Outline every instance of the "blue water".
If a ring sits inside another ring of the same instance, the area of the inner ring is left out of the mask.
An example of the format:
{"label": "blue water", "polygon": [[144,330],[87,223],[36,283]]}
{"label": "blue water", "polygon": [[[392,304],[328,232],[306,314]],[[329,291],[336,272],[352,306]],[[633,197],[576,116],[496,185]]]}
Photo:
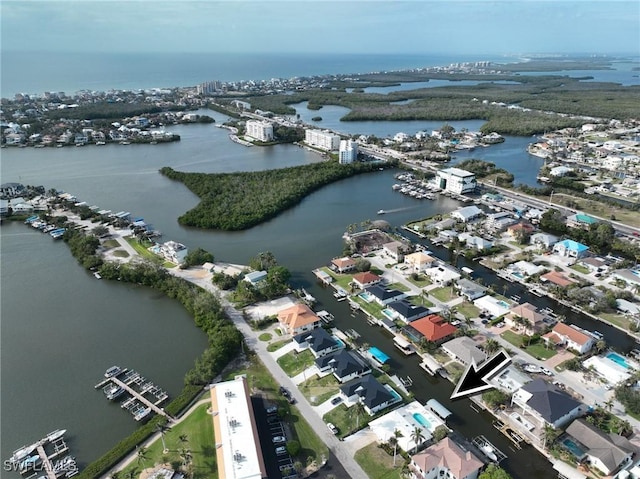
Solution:
{"label": "blue water", "polygon": [[361,294],[357,295],[365,301],[370,302],[373,300],[373,296],[369,293],[365,291],[366,292],[359,293]]}
{"label": "blue water", "polygon": [[625,369],[629,369],[630,367],[626,361],[625,358],[617,354],[617,353],[607,353],[606,358],[607,358],[625,368]]}
{"label": "blue water", "polygon": [[585,455],[585,451],[584,451],[572,440],[568,438],[565,438],[562,442],[562,443],[566,448],[568,450],[577,458],[581,458]]}
{"label": "blue water", "polygon": [[388,318],[392,320],[394,319],[394,315],[393,312],[385,308],[385,309],[382,310],[382,314],[383,314],[388,317]]}
{"label": "blue water", "polygon": [[413,416],[416,421],[424,427],[430,430],[431,426],[431,422],[419,413],[414,413]]}

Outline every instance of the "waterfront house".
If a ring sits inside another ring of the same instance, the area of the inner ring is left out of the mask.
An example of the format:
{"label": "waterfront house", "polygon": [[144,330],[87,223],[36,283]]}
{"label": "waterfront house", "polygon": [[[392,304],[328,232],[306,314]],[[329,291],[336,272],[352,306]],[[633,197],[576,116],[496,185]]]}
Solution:
{"label": "waterfront house", "polygon": [[555,236],[547,233],[538,232],[540,233],[535,233],[531,236],[530,240],[530,244],[536,245],[542,249],[547,250],[551,248],[559,239]]}
{"label": "waterfront house", "polygon": [[341,349],[336,352],[316,358],[315,363],[321,373],[326,373],[331,372],[339,382],[343,383],[370,373],[371,369],[364,359],[360,355],[354,351],[348,351],[345,349]]}
{"label": "waterfront house", "polygon": [[310,331],[320,326],[321,322],[320,318],[305,304],[297,304],[278,312],[278,321],[281,329],[285,334],[295,335]]}
{"label": "waterfront house", "polygon": [[449,323],[445,322],[443,318],[435,314],[430,315],[413,321],[403,329],[403,333],[414,342],[418,343],[423,339],[438,344],[452,337],[458,329]]}
{"label": "waterfront house", "polygon": [[451,228],[456,224],[456,220],[453,218],[447,218],[435,223],[427,228],[431,229],[435,229],[439,231],[441,231],[446,230]]}
{"label": "waterfront house", "polygon": [[574,169],[569,167],[563,166],[559,166],[552,168],[549,172],[550,175],[556,177],[563,177],[570,173],[574,171]]}
{"label": "waterfront house", "polygon": [[408,323],[428,315],[430,310],[422,306],[413,304],[405,299],[389,303],[387,308],[393,311],[396,318],[400,319],[406,323]]}
{"label": "waterfront house", "polygon": [[510,264],[506,269],[507,272],[512,275],[519,279],[523,279],[537,274],[541,273],[547,269],[544,266],[521,260],[515,263]]}
{"label": "waterfront house", "polygon": [[188,248],[184,245],[180,243],[173,241],[169,241],[160,245],[159,250],[160,255],[163,256],[166,260],[179,265],[183,263],[185,258],[188,253]]}
{"label": "waterfront house", "polygon": [[520,331],[527,335],[532,335],[544,329],[545,325],[544,320],[545,316],[538,312],[537,307],[529,303],[522,303],[510,309],[510,310],[504,319],[506,324],[517,331]]}
{"label": "waterfront house", "polygon": [[541,436],[546,425],[558,428],[587,412],[587,406],[576,400],[565,392],[558,389],[553,385],[542,379],[536,379],[521,387],[512,395],[511,404],[519,406],[527,419],[533,419],[536,423],[535,425],[522,421],[521,423],[529,426],[537,427]]}
{"label": "waterfront house", "polygon": [[470,338],[462,335],[461,337],[455,338],[442,344],[442,350],[453,359],[467,365],[474,361],[478,365],[487,359],[486,353],[480,349],[475,341]]}
{"label": "waterfront house", "polygon": [[484,222],[484,226],[489,230],[493,232],[500,232],[505,230],[509,226],[517,222],[517,220],[513,214],[514,213],[501,211],[496,213],[489,214]]}
{"label": "waterfront house", "polygon": [[293,338],[296,344],[296,350],[300,351],[308,348],[316,358],[321,357],[334,352],[345,347],[344,343],[330,334],[324,328],[317,328],[297,335]]}
{"label": "waterfront house", "polygon": [[519,241],[522,239],[527,238],[535,231],[535,227],[529,223],[524,222],[520,222],[507,227],[507,235],[514,240]]}
{"label": "waterfront house", "polygon": [[568,227],[578,228],[585,229],[589,229],[591,225],[599,222],[599,220],[591,216],[584,214],[578,213],[567,217],[566,223]]}
{"label": "waterfront house", "polygon": [[466,223],[473,220],[478,218],[484,215],[484,211],[474,205],[470,205],[472,206],[463,207],[451,212],[450,216],[455,219],[461,222]]}
{"label": "waterfront house", "polygon": [[385,255],[393,259],[397,263],[402,262],[404,258],[404,253],[406,250],[406,246],[401,242],[397,241],[394,241],[383,244],[382,250]]}
{"label": "waterfront house", "polygon": [[438,262],[436,258],[421,251],[406,255],[404,259],[404,263],[409,266],[413,272],[418,273],[422,272],[430,267],[433,263]]}
{"label": "waterfront house", "polygon": [[4,183],[0,185],[0,198],[5,199],[9,199],[14,198],[19,196],[24,193],[25,188],[22,184],[14,182],[10,182],[8,183]]}
{"label": "waterfront house", "polygon": [[593,336],[564,323],[558,322],[551,331],[543,336],[543,339],[548,342],[565,346],[565,348],[577,351],[580,354],[584,354],[590,350],[595,344],[595,340]]}
{"label": "waterfront house", "polygon": [[492,242],[481,237],[477,236],[467,233],[462,233],[457,236],[461,242],[465,244],[466,247],[470,249],[474,249],[478,251],[482,251],[487,250],[493,247],[493,242]]}
{"label": "waterfront house", "polygon": [[397,301],[406,297],[407,293],[392,289],[385,288],[379,284],[377,284],[365,289],[372,296],[378,305],[384,306],[392,302]]}
{"label": "waterfront house", "polygon": [[623,281],[627,284],[633,289],[640,286],[640,270],[634,269],[620,269],[614,271],[612,275],[612,279]]}
{"label": "waterfront house", "polygon": [[489,295],[486,295],[473,301],[473,304],[481,311],[489,314],[492,318],[496,318],[504,315],[510,311],[510,305],[505,301]]}
{"label": "waterfront house", "polygon": [[627,464],[635,454],[639,452],[638,448],[625,438],[617,434],[611,433],[606,433],[582,419],[575,419],[566,430],[566,434],[572,438],[578,447],[569,451],[574,455],[582,453],[582,457],[576,457],[577,461],[588,459],[588,463],[599,470],[605,475],[609,476],[613,475],[621,466]]}
{"label": "waterfront house", "polygon": [[340,389],[342,395],[346,401],[357,401],[361,403],[368,414],[372,416],[383,409],[402,400],[400,396],[389,386],[382,385],[373,375],[369,375],[355,379],[341,386]]}
{"label": "waterfront house", "polygon": [[475,479],[478,477],[480,470],[484,467],[484,463],[469,450],[464,450],[459,446],[449,437],[446,437],[429,447],[422,452],[412,456],[409,468],[412,474],[412,479],[439,479],[443,478],[452,479]]}
{"label": "waterfront house", "polygon": [[367,272],[363,272],[355,274],[352,279],[353,282],[358,288],[363,290],[380,282],[382,278],[379,276],[369,271],[365,271]]}
{"label": "waterfront house", "polygon": [[249,283],[254,286],[257,286],[263,283],[267,278],[267,271],[255,271],[250,273],[249,273],[244,276],[243,280]]}
{"label": "waterfront house", "polygon": [[456,281],[455,286],[458,291],[459,295],[465,297],[468,301],[472,301],[481,297],[485,295],[487,288],[475,282],[465,278],[461,278]]}
{"label": "waterfront house", "polygon": [[589,247],[573,240],[567,239],[557,242],[553,247],[553,252],[563,257],[579,259],[587,255],[588,253]]}
{"label": "waterfront house", "polygon": [[457,280],[461,278],[462,276],[454,267],[443,264],[426,269],[424,272],[430,279],[432,283],[434,283],[440,286],[444,286],[448,285]]}
{"label": "waterfront house", "polygon": [[596,373],[604,380],[611,385],[614,385],[629,379],[636,368],[632,368],[632,363],[628,358],[624,358],[621,360],[615,356],[612,356],[618,361],[615,361],[609,357],[612,353],[607,353],[606,355],[594,356],[596,355],[590,357],[583,362],[583,367]]}
{"label": "waterfront house", "polygon": [[346,273],[355,269],[356,265],[356,261],[349,257],[343,257],[341,258],[336,258],[331,261],[332,267],[333,270],[339,273]]}
{"label": "waterfront house", "polygon": [[575,281],[569,278],[561,272],[556,271],[552,271],[540,276],[541,282],[548,282],[560,287],[564,288],[569,286],[575,283]]}

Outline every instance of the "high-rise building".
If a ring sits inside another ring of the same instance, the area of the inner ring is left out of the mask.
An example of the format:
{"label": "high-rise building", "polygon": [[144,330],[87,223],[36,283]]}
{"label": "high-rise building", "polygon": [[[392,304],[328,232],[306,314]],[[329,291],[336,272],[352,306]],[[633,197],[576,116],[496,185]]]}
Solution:
{"label": "high-rise building", "polygon": [[273,129],[273,125],[269,122],[265,120],[248,120],[246,123],[246,135],[257,140],[264,142],[273,141],[274,137]]}
{"label": "high-rise building", "polygon": [[340,137],[338,135],[326,130],[308,129],[305,132],[305,141],[308,145],[329,151],[334,151],[338,149],[340,144]]}
{"label": "high-rise building", "polygon": [[341,140],[339,150],[339,164],[348,164],[356,161],[358,153],[358,144],[352,140]]}

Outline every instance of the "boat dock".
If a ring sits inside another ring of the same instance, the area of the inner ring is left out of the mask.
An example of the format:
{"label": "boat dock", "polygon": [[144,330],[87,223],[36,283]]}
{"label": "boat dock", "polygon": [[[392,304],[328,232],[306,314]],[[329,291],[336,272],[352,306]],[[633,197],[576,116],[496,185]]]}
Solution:
{"label": "boat dock", "polygon": [[490,460],[498,464],[508,456],[498,449],[491,443],[482,435],[476,437],[471,441],[474,446],[478,448],[481,453]]}
{"label": "boat dock", "polygon": [[515,431],[508,425],[498,419],[495,419],[492,424],[497,429],[511,441],[517,449],[522,449],[522,444],[527,442],[520,434]]}
{"label": "boat dock", "polygon": [[334,315],[325,310],[321,310],[316,313],[316,314],[321,320],[323,323],[328,324],[334,320]]}
{"label": "boat dock", "polygon": [[[159,387],[134,370],[123,369],[115,374],[108,377],[98,383],[95,387],[96,389],[103,388],[110,384],[123,390],[131,396],[121,404],[122,408],[130,412],[136,421],[141,421],[154,412],[165,417],[170,421],[175,420],[159,406],[168,398],[168,394]],[[146,396],[152,396],[153,400],[151,400]]]}
{"label": "boat dock", "polygon": [[43,479],[58,479],[63,477],[68,478],[72,477],[79,473],[76,463],[75,458],[71,456],[66,456],[61,459],[56,459],[70,450],[64,440],[65,430],[57,430],[50,433],[46,436],[30,446],[26,446],[14,452],[12,457],[6,462],[14,465],[18,467],[18,471],[27,479],[32,479],[37,477]]}

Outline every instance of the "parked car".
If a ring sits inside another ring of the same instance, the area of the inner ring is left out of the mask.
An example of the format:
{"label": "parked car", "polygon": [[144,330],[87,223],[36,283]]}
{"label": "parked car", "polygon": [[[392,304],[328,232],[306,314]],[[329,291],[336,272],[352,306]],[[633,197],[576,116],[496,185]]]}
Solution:
{"label": "parked car", "polygon": [[283,443],[286,442],[286,438],[283,436],[276,436],[272,438],[272,442],[275,444]]}
{"label": "parked car", "polygon": [[277,455],[283,455],[287,453],[287,449],[286,446],[279,446],[275,448],[275,451]]}
{"label": "parked car", "polygon": [[283,386],[280,386],[279,390],[280,394],[288,398],[290,396],[290,392]]}
{"label": "parked car", "polygon": [[290,396],[287,396],[288,403],[291,404],[295,404],[296,401],[294,397],[289,395]]}
{"label": "parked car", "polygon": [[338,432],[338,430],[335,425],[331,423],[327,423],[327,426],[329,429],[333,434],[337,434]]}
{"label": "parked car", "polygon": [[541,366],[540,370],[542,373],[548,376],[552,376],[553,374],[554,373],[546,368],[542,367]]}
{"label": "parked car", "polygon": [[269,414],[273,414],[277,412],[278,410],[277,406],[270,406],[266,408],[266,413]]}
{"label": "parked car", "polygon": [[342,402],[342,397],[340,396],[336,396],[331,401],[331,403],[332,405],[336,405]]}

